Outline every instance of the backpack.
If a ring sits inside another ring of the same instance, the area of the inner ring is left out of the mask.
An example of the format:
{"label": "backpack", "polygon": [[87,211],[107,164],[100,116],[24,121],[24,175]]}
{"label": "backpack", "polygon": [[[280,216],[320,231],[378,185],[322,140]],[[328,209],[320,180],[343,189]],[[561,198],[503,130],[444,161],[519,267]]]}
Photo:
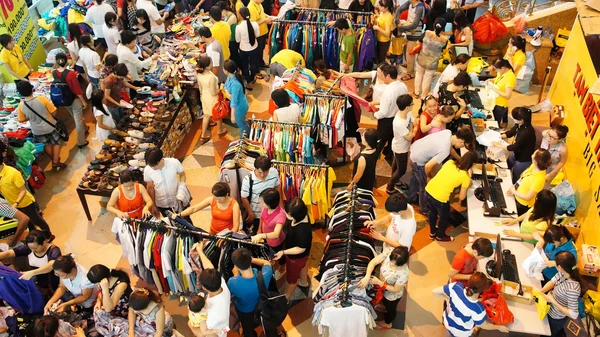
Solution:
{"label": "backpack", "polygon": [[69,70],[65,70],[59,78],[57,75],[57,69],[52,72],[54,79],[50,87],[50,94],[52,103],[56,106],[71,106],[74,100],[75,96],[71,90],[66,80]]}
{"label": "backpack", "polygon": [[488,320],[492,323],[496,325],[506,325],[514,322],[514,316],[508,307],[506,300],[501,296],[500,291],[501,285],[494,282],[482,295],[481,301],[485,308]]}
{"label": "backpack", "polygon": [[261,325],[265,330],[270,328],[275,329],[280,326],[286,317],[288,312],[287,300],[285,295],[281,295],[277,292],[267,290],[265,286],[262,271],[258,271],[257,280],[260,297],[256,310],[258,314]]}
{"label": "backpack", "polygon": [[44,185],[45,181],[46,178],[43,170],[38,164],[34,162],[31,167],[31,173],[28,182],[32,188],[38,190]]}

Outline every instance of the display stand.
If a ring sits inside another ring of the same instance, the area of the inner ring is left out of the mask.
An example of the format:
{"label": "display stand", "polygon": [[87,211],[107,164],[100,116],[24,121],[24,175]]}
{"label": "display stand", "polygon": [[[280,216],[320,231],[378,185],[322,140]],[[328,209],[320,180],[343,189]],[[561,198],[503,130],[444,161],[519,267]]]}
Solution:
{"label": "display stand", "polygon": [[[344,99],[345,101],[342,107],[342,111],[341,112],[344,116],[344,121],[343,125],[344,129],[344,135],[343,140],[337,140],[342,142],[342,164],[345,164],[347,160],[346,157],[346,137],[345,133],[346,127],[346,109],[348,102],[347,103],[348,97],[346,96],[335,95],[323,94],[305,94],[305,101],[307,97],[315,97],[317,101],[317,107],[318,105],[318,100],[323,99]],[[325,127],[329,127],[335,129],[334,125],[328,125],[321,122],[319,124]],[[330,89],[330,91],[333,87],[333,84]]]}

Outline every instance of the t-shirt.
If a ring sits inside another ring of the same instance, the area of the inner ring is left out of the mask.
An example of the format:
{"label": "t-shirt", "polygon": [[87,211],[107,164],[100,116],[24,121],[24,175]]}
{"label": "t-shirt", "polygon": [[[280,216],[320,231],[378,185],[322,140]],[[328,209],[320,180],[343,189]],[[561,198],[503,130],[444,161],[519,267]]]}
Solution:
{"label": "t-shirt", "polygon": [[461,186],[461,188],[467,188],[470,183],[470,178],[467,171],[461,170],[458,169],[454,160],[449,160],[444,164],[440,170],[427,184],[425,188],[426,192],[438,201],[443,203],[447,203],[452,193],[456,187]]}
{"label": "t-shirt", "polygon": [[15,44],[12,51],[4,48],[0,51],[0,62],[4,63],[9,65],[13,71],[15,73],[23,77],[25,77],[30,72],[27,66],[24,61],[24,55],[22,49],[16,44]]}
{"label": "t-shirt", "polygon": [[210,30],[212,34],[212,37],[216,39],[221,44],[223,51],[223,56],[225,60],[230,58],[229,42],[231,39],[231,28],[227,23],[223,21],[219,21],[214,23]]}
{"label": "t-shirt", "polygon": [[[542,219],[539,219],[531,221],[530,220],[531,215],[533,211],[533,207],[526,212],[525,219],[521,223],[520,229],[520,233],[525,234],[531,234],[534,232],[539,231],[543,232],[547,230],[548,226],[548,222]],[[523,240],[526,242],[531,243],[535,245],[538,241],[531,239],[533,240]]]}
{"label": "t-shirt", "polygon": [[152,182],[154,184],[155,198],[155,203],[157,207],[166,208],[170,208],[176,206],[177,202],[177,194],[179,181],[177,176],[185,171],[180,161],[173,158],[164,158],[163,169],[154,169],[148,165],[144,169],[144,181],[148,183]]}
{"label": "t-shirt", "polygon": [[351,57],[351,61],[348,65],[347,62],[348,56],[354,53],[354,49],[356,40],[354,34],[350,33],[352,34],[345,34],[342,39],[340,51],[340,62],[350,66],[350,65],[354,65],[355,61],[355,57]]}
{"label": "t-shirt", "polygon": [[91,23],[95,38],[104,38],[104,34],[102,28],[105,24],[105,17],[106,13],[110,12],[114,13],[115,12],[111,5],[105,2],[99,5],[95,4],[88,8],[83,22],[90,24]]}
{"label": "t-shirt", "polygon": [[412,126],[414,119],[410,111],[405,118],[401,118],[397,112],[396,117],[395,115],[393,122],[393,131],[394,135],[391,146],[393,152],[398,154],[405,153],[409,152],[411,142],[403,137],[407,135],[411,132]]}
{"label": "t-shirt", "polygon": [[259,218],[262,210],[262,207],[260,199],[260,195],[265,189],[270,188],[275,188],[281,184],[279,173],[275,168],[270,168],[270,169],[264,181],[257,178],[256,174],[253,172],[251,173],[253,186],[252,189],[252,196],[249,196],[250,179],[248,174],[243,180],[241,191],[241,197],[249,199],[249,201],[251,208],[254,213],[256,218]]}
{"label": "t-shirt", "polygon": [[284,122],[299,123],[300,115],[300,108],[298,104],[293,103],[288,106],[280,108],[274,110],[274,114],[279,122]]}
{"label": "t-shirt", "polygon": [[155,5],[151,1],[145,0],[137,0],[136,5],[137,9],[144,9],[147,13],[150,19],[151,29],[152,33],[165,33],[165,27],[164,22],[160,25],[155,22],[161,19],[162,17],[159,12]]}
{"label": "t-shirt", "polygon": [[[386,257],[381,265],[380,272],[381,280],[385,282],[391,286],[401,285],[405,285],[408,283],[409,275],[409,269],[407,263],[393,270],[390,266],[390,255],[393,250],[388,248],[386,251]],[[385,298],[390,301],[394,301],[402,297],[404,293],[404,289],[399,292],[392,292],[385,290],[384,295]]]}
{"label": "t-shirt", "polygon": [[101,58],[97,52],[89,48],[81,48],[79,52],[80,61],[84,64],[87,70],[87,75],[93,78],[98,79],[100,75],[99,71],[96,67],[101,64]]}
{"label": "t-shirt", "polygon": [[[2,194],[8,203],[12,205],[16,203],[21,192],[21,187],[25,186],[25,181],[21,172],[14,168],[5,164],[0,172],[0,194]],[[35,200],[32,194],[28,191],[26,191],[25,196],[17,206],[17,208],[23,208],[32,204]]]}
{"label": "t-shirt", "polygon": [[299,61],[304,66],[304,59],[302,55],[293,50],[289,49],[283,49],[274,55],[271,59],[271,63],[278,63],[282,65],[287,69],[294,68]]}
{"label": "t-shirt", "polygon": [[[79,83],[78,78],[78,74],[76,71],[72,70],[64,70],[68,72],[65,79],[67,84],[68,84],[69,88],[73,94],[78,96],[83,94],[83,92]],[[56,73],[56,77],[60,78],[62,74],[62,72],[58,70],[54,70]]]}
{"label": "t-shirt", "polygon": [[406,247],[410,250],[412,243],[413,237],[416,231],[416,221],[414,215],[414,210],[411,205],[407,205],[407,211],[411,213],[411,219],[403,219],[400,214],[391,214],[392,220],[387,230],[386,237],[391,240],[399,242],[401,245]]}
{"label": "t-shirt", "polygon": [[[121,93],[124,87],[123,79],[119,79],[114,73],[109,75],[102,81],[101,86],[104,89],[110,89],[110,96],[115,102],[120,102],[121,98]],[[117,106],[110,101],[108,101],[105,97],[104,103],[109,107],[114,107]]]}
{"label": "t-shirt", "polygon": [[374,117],[377,119],[390,118],[394,118],[397,113],[398,109],[396,102],[397,98],[402,95],[408,94],[408,90],[406,85],[402,81],[396,80],[386,86],[381,97],[380,102],[379,110],[374,113]]}
{"label": "t-shirt", "polygon": [[[29,266],[33,270],[46,266],[49,262],[54,261],[62,255],[60,248],[56,246],[52,245],[48,248],[46,252],[40,256],[32,252],[28,245],[21,245],[13,249],[16,257],[27,257]],[[47,288],[52,285],[57,286],[59,281],[58,278],[51,269],[49,272],[37,275],[35,278],[36,284],[43,288]]]}
{"label": "t-shirt", "polygon": [[[224,279],[221,279],[222,292],[216,296],[206,298],[207,316],[206,325],[209,330],[216,330],[221,331],[224,329],[229,329],[230,304],[231,294]],[[223,337],[227,335],[227,333],[217,333],[218,337]]]}
{"label": "t-shirt", "polygon": [[512,57],[513,70],[519,69],[516,73],[516,74],[520,73],[520,68],[524,66],[526,62],[526,55],[523,51],[519,50],[517,50]]}
{"label": "t-shirt", "polygon": [[[111,114],[107,106],[104,103],[103,106],[104,112],[94,106],[93,109],[93,113],[95,117],[102,116],[102,120],[104,125],[108,127],[115,128],[116,126]],[[103,129],[99,127],[97,122],[96,127],[96,135],[99,141],[103,141],[107,139],[111,132],[110,130]]]}
{"label": "t-shirt", "polygon": [[71,280],[67,278],[61,280],[62,285],[75,297],[82,295],[83,291],[87,289],[93,289],[92,294],[89,299],[84,302],[79,304],[82,308],[90,308],[94,305],[96,298],[98,294],[97,288],[94,284],[90,282],[86,276],[88,272],[85,268],[78,264],[76,264],[77,272],[75,279]]}
{"label": "t-shirt", "polygon": [[20,120],[28,119],[30,123],[31,129],[33,134],[38,136],[50,134],[54,131],[54,127],[50,125],[40,118],[36,113],[48,120],[49,122],[53,123],[55,122],[51,115],[51,113],[55,112],[57,108],[44,96],[38,96],[30,100],[24,100],[33,110],[30,110],[22,101],[18,107],[18,114]]}
{"label": "t-shirt", "polygon": [[[517,183],[520,186],[515,190],[520,193],[527,194],[531,190],[535,191],[536,195],[544,188],[546,172],[542,171],[533,172],[534,165],[532,164],[522,173]],[[522,205],[530,207],[533,207],[535,200],[535,196],[528,201],[515,196],[515,199]]]}
{"label": "t-shirt", "polygon": [[102,28],[105,40],[108,47],[108,53],[117,55],[117,47],[121,40],[121,37],[119,32],[116,26],[114,26],[110,28],[106,25],[105,24]]}
{"label": "t-shirt", "polygon": [[[551,279],[554,284],[554,287],[551,293],[557,304],[568,309],[571,317],[577,317],[579,314],[579,299],[581,292],[581,287],[580,283],[574,280],[565,278],[561,273],[558,273]],[[557,319],[561,319],[567,316],[555,305],[551,303],[548,315],[552,318]]]}
{"label": "t-shirt", "polygon": [[287,227],[285,239],[285,249],[288,249],[296,247],[305,248],[305,251],[297,255],[293,255],[287,254],[286,257],[295,259],[299,259],[305,257],[309,255],[312,243],[312,228],[309,222],[305,221],[306,222],[300,222],[293,226],[290,224],[286,225]]}
{"label": "t-shirt", "polygon": [[[477,259],[470,254],[465,248],[461,248],[456,254],[453,259],[451,265],[454,270],[458,270],[460,274],[472,274],[476,271],[477,265]],[[465,281],[457,280],[453,279],[452,282],[461,282],[466,285],[468,284],[468,281],[464,280]]]}
{"label": "t-shirt", "polygon": [[457,69],[455,65],[449,64],[445,69],[440,76],[432,92],[433,96],[437,98],[439,97],[439,90],[440,86],[442,83],[446,83],[453,80],[460,71]]}
{"label": "t-shirt", "polygon": [[246,19],[237,25],[235,29],[235,39],[239,44],[239,49],[242,51],[251,51],[257,48],[258,45],[259,29],[257,22],[250,22],[255,34],[254,44],[250,44],[248,27]]}
{"label": "t-shirt", "polygon": [[[250,20],[256,22],[260,21],[266,18],[266,16],[262,4],[256,2],[252,0],[250,0],[247,6],[248,9],[250,13]],[[268,33],[268,27],[266,22],[265,22],[259,25],[259,36],[262,36]]]}
{"label": "t-shirt", "polygon": [[[498,74],[494,80],[494,82],[497,86],[500,91],[505,92],[508,87],[514,88],[516,84],[516,76],[512,70],[508,70],[506,73],[502,74],[498,73]],[[508,107],[508,99],[507,99],[499,95],[496,99],[496,105],[502,107]]]}
{"label": "t-shirt", "polygon": [[[264,208],[261,213],[260,218],[263,222],[262,227],[262,233],[272,233],[275,229],[276,225],[279,224],[285,225],[287,218],[284,210],[280,207],[278,207],[270,214],[268,213],[268,209]],[[285,239],[285,235],[282,230],[279,237],[274,239],[266,239],[267,243],[272,247],[276,247],[280,245]]]}
{"label": "t-shirt", "polygon": [[[393,29],[393,16],[389,11],[379,15],[377,18],[376,23],[382,30],[385,30],[387,26],[388,26]],[[390,40],[390,36],[386,36],[379,31],[377,31],[376,34],[376,40],[379,42],[389,42]]]}
{"label": "t-shirt", "polygon": [[152,59],[148,58],[142,61],[141,61],[130,48],[122,44],[118,44],[116,55],[118,56],[119,62],[123,63],[127,66],[129,75],[131,76],[134,81],[140,81],[141,79],[139,74],[142,69],[149,67],[152,63]]}
{"label": "t-shirt", "polygon": [[224,82],[228,79],[224,72],[224,63],[225,59],[223,56],[223,48],[221,44],[217,39],[213,39],[213,41],[207,44],[205,48],[206,48],[206,55],[211,58],[212,63],[213,67],[219,67],[218,72],[218,76],[219,82]]}
{"label": "t-shirt", "polygon": [[[564,251],[569,252],[575,257],[576,261],[578,260],[578,255],[577,250],[574,244],[572,239],[570,239],[563,244],[559,246],[555,246],[554,243],[547,243],[545,249],[544,247],[544,252],[550,261],[555,261],[556,255]],[[558,271],[556,267],[547,267],[541,271],[545,278],[552,279]]]}
{"label": "t-shirt", "polygon": [[9,219],[14,218],[15,214],[18,211],[10,205],[8,203],[5,199],[1,198],[0,199],[0,216],[4,217]]}
{"label": "t-shirt", "polygon": [[477,300],[472,300],[468,298],[465,287],[461,282],[448,284],[443,287],[444,293],[449,296],[448,304],[443,313],[443,324],[453,337],[469,337],[471,336],[475,326],[479,326],[483,324],[487,318],[486,312],[482,303]]}
{"label": "t-shirt", "polygon": [[69,52],[79,56],[79,58],[77,62],[76,61],[76,65],[81,66],[83,67],[83,63],[81,59],[80,50],[80,48],[75,39],[67,44],[67,48],[69,51]]}
{"label": "t-shirt", "polygon": [[[240,275],[230,278],[227,283],[230,291],[234,298],[234,302],[236,307],[240,312],[247,313],[253,312],[259,302],[260,295],[257,282],[257,275],[258,270],[256,268],[252,268],[254,276],[251,278],[244,278]],[[261,272],[263,276],[263,280],[266,288],[268,289],[269,284],[273,275],[273,268],[269,265],[263,265]]]}
{"label": "t-shirt", "polygon": [[410,159],[418,165],[423,166],[433,158],[439,165],[447,158],[450,153],[451,139],[451,130],[444,130],[430,135],[428,135],[414,142],[410,148]]}

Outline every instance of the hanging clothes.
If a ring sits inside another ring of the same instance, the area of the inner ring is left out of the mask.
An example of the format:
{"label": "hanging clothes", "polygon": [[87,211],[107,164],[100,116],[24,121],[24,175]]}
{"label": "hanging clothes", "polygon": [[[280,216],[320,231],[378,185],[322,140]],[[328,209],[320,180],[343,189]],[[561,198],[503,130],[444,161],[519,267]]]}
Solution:
{"label": "hanging clothes", "polygon": [[318,126],[318,137],[312,137],[318,139],[318,141],[326,145],[330,148],[336,146],[339,142],[343,142],[345,134],[345,122],[346,100],[346,96],[328,96],[312,95],[306,97],[301,114],[301,119],[302,123]]}
{"label": "hanging clothes", "polygon": [[297,163],[302,163],[313,164],[314,147],[310,146],[306,147],[305,144],[312,144],[309,140],[311,125],[258,120],[250,120],[250,128],[249,139],[261,144],[262,148],[266,151],[266,155],[273,160]]}
{"label": "hanging clothes", "polygon": [[243,178],[254,171],[254,161],[257,157],[267,155],[261,143],[253,141],[249,138],[245,138],[237,141],[231,142],[223,157],[220,168],[220,171],[218,181],[228,183],[230,190],[230,196],[240,203],[241,202],[240,198],[241,184]]}

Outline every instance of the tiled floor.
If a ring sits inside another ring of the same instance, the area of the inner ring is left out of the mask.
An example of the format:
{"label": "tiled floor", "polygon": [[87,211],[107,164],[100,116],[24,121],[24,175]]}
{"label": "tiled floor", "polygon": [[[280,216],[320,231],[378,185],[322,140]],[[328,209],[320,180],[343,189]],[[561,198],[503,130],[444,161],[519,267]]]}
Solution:
{"label": "tiled floor", "polygon": [[[46,185],[35,195],[44,212],[44,216],[57,236],[55,243],[61,247],[64,253],[74,253],[78,262],[88,268],[97,263],[128,269],[127,263],[122,257],[121,248],[110,232],[113,216],[102,207],[106,201],[98,197],[87,197],[93,221],[87,221],[76,193],[75,189],[89,162],[93,159],[100,146],[92,131],[89,148],[80,151],[74,146],[75,135],[63,149],[63,157],[68,157],[68,168],[60,172],[48,172]],[[427,222],[424,216],[417,214],[419,229],[414,239],[410,264],[411,274],[408,288],[407,323],[405,330],[371,331],[369,336],[442,336],[445,332],[440,323],[441,301],[432,296],[431,290],[447,282],[446,275],[450,261],[456,250],[468,241],[463,229],[455,229],[458,239],[452,244],[433,243],[428,239]],[[229,134],[219,139],[213,129],[213,140],[201,146],[197,144],[201,132],[200,123],[196,122],[191,133],[184,141],[176,157],[183,159],[188,185],[196,202],[210,195],[210,188],[217,180],[220,159],[230,141],[238,137],[237,129],[228,125]],[[289,336],[318,336],[317,329],[311,325],[312,303],[308,298],[292,308],[284,326]],[[252,92],[248,94],[251,114],[257,117],[266,117],[270,87],[260,80]],[[185,336],[191,336],[186,323],[186,305],[175,298],[167,300],[167,309],[174,317],[177,325]],[[315,275],[324,240],[324,233],[316,231],[314,248],[311,253],[310,275]],[[516,94],[511,101],[514,106],[535,104],[537,96]],[[347,184],[350,177],[351,163],[336,169],[337,183]],[[378,166],[378,184],[383,185],[391,171],[388,164],[381,160]],[[210,215],[209,210],[203,210],[191,216],[195,224],[205,226],[209,223]],[[380,205],[376,213],[384,213],[382,206],[386,196],[383,186],[376,191]],[[371,115],[363,114],[360,125],[364,127],[374,126],[376,122]],[[95,129],[89,117],[90,130]],[[412,81],[407,83],[412,92]]]}

